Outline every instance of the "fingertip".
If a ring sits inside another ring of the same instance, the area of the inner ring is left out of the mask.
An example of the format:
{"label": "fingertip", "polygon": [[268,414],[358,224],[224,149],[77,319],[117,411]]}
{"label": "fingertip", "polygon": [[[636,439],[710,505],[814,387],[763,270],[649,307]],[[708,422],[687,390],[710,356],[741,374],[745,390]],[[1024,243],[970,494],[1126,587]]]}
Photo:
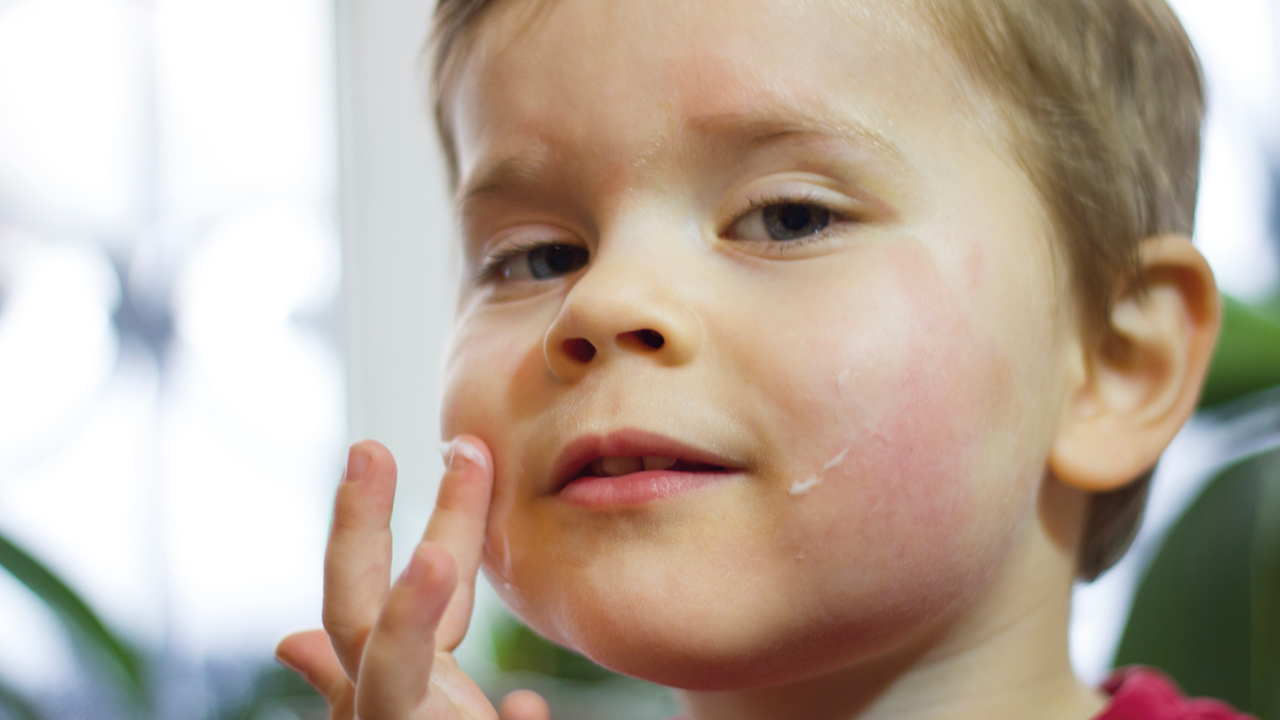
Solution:
{"label": "fingertip", "polygon": [[493,489],[492,460],[482,441],[472,436],[459,436],[445,448],[444,458],[447,468],[438,489],[436,501],[436,508],[468,515],[478,515],[487,512]]}
{"label": "fingertip", "polygon": [[380,443],[372,440],[363,440],[352,444],[349,449],[347,464],[335,496],[335,522],[341,526],[360,526],[368,524],[370,528],[381,530],[387,521],[393,504],[397,475],[396,462],[388,449]]}
{"label": "fingertip", "polygon": [[297,672],[301,668],[306,657],[314,654],[316,648],[322,645],[327,647],[329,642],[327,633],[321,629],[315,629],[292,633],[280,640],[276,647],[275,652],[276,659]]}
{"label": "fingertip", "polygon": [[295,638],[299,634],[294,634],[282,639],[275,648],[274,657],[276,661],[289,670],[305,678],[305,674],[302,668],[301,655]]}
{"label": "fingertip", "polygon": [[441,444],[441,450],[446,467],[451,470],[461,469],[465,463],[469,463],[481,469],[486,475],[491,474],[491,469],[493,465],[490,451],[485,442],[475,435],[458,435],[452,441]]}
{"label": "fingertip", "polygon": [[546,700],[536,692],[529,690],[516,690],[506,695],[502,701],[499,712],[500,720],[550,720],[550,710]]}
{"label": "fingertip", "polygon": [[367,452],[372,456],[385,456],[390,457],[392,453],[380,442],[371,438],[367,438],[352,442],[351,448],[359,448]]}
{"label": "fingertip", "polygon": [[331,645],[329,637],[324,630],[310,630],[289,635],[280,641],[275,650],[275,659],[282,665],[300,676],[320,693],[331,700],[338,697],[349,683]]}
{"label": "fingertip", "polygon": [[470,435],[458,436],[455,442],[455,451],[464,458],[477,466],[488,475],[493,467],[489,450],[486,445],[480,438]]}
{"label": "fingertip", "polygon": [[[441,545],[428,541],[423,541],[418,544],[397,583],[412,588],[414,595],[425,595],[430,599],[439,601],[441,613],[451,596],[458,580],[456,562],[451,553]],[[428,602],[429,607],[438,603]]]}
{"label": "fingertip", "polygon": [[[344,480],[356,480],[368,475],[370,470],[375,470],[381,473],[396,471],[396,463],[393,455],[387,447],[378,441],[370,439],[362,439],[351,444],[349,449],[347,470],[344,474]],[[352,472],[353,463],[357,464],[357,469],[363,471],[358,474]]]}

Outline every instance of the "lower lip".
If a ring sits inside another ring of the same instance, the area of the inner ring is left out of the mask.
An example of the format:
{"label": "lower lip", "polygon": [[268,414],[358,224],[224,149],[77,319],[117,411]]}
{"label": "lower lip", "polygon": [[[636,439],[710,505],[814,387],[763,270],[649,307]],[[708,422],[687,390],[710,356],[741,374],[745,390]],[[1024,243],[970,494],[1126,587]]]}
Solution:
{"label": "lower lip", "polygon": [[586,477],[573,480],[558,493],[560,497],[571,504],[596,509],[636,506],[659,500],[683,495],[722,483],[736,476],[733,472],[674,472],[667,470],[654,470],[632,473],[620,476]]}

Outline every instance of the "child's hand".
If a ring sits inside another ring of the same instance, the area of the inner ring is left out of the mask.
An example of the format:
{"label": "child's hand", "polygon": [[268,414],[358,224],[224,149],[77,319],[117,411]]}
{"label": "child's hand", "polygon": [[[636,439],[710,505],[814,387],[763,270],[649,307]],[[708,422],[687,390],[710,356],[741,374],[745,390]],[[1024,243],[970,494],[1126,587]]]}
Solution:
{"label": "child's hand", "polygon": [[391,536],[389,527],[396,479],[395,463],[389,451],[379,443],[364,440],[351,448],[345,480],[339,485],[326,556],[323,620],[326,631],[316,630],[290,635],[279,644],[276,657],[300,674],[326,698],[334,720],[493,720],[549,720],[547,703],[531,691],[510,694],[498,714],[474,682],[459,669],[451,653],[465,636],[473,605],[475,583],[485,536],[485,525],[493,482],[492,461],[482,440],[469,436],[455,440],[430,522],[403,575],[390,584]]}

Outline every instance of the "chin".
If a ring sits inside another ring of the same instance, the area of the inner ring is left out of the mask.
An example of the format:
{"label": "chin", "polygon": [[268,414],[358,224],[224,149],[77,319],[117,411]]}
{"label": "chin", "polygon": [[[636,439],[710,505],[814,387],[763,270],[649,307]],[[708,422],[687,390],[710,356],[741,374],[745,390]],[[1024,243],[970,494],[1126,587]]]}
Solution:
{"label": "chin", "polygon": [[936,595],[928,602],[918,598],[879,608],[869,608],[841,617],[821,608],[805,607],[788,598],[778,598],[789,607],[760,608],[758,603],[737,603],[731,598],[718,603],[687,597],[644,598],[631,595],[624,598],[594,598],[588,602],[532,603],[539,607],[561,607],[553,616],[522,613],[514,606],[523,621],[538,633],[614,671],[653,683],[684,690],[710,692],[752,689],[792,683],[838,671],[909,646],[954,613],[956,597],[947,602]]}

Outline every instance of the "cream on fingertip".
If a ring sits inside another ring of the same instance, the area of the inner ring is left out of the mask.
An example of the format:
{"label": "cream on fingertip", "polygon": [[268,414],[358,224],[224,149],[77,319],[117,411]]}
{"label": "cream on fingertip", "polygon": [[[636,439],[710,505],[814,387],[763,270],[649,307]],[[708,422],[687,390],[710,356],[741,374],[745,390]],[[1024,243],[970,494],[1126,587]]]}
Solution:
{"label": "cream on fingertip", "polygon": [[488,470],[488,465],[487,460],[483,452],[476,446],[470,442],[460,438],[455,441],[455,451],[470,461],[483,469]]}
{"label": "cream on fingertip", "polygon": [[454,469],[459,458],[467,460],[483,469],[488,470],[488,462],[483,452],[472,443],[461,438],[455,438],[451,443],[441,443],[441,450],[447,467]]}

